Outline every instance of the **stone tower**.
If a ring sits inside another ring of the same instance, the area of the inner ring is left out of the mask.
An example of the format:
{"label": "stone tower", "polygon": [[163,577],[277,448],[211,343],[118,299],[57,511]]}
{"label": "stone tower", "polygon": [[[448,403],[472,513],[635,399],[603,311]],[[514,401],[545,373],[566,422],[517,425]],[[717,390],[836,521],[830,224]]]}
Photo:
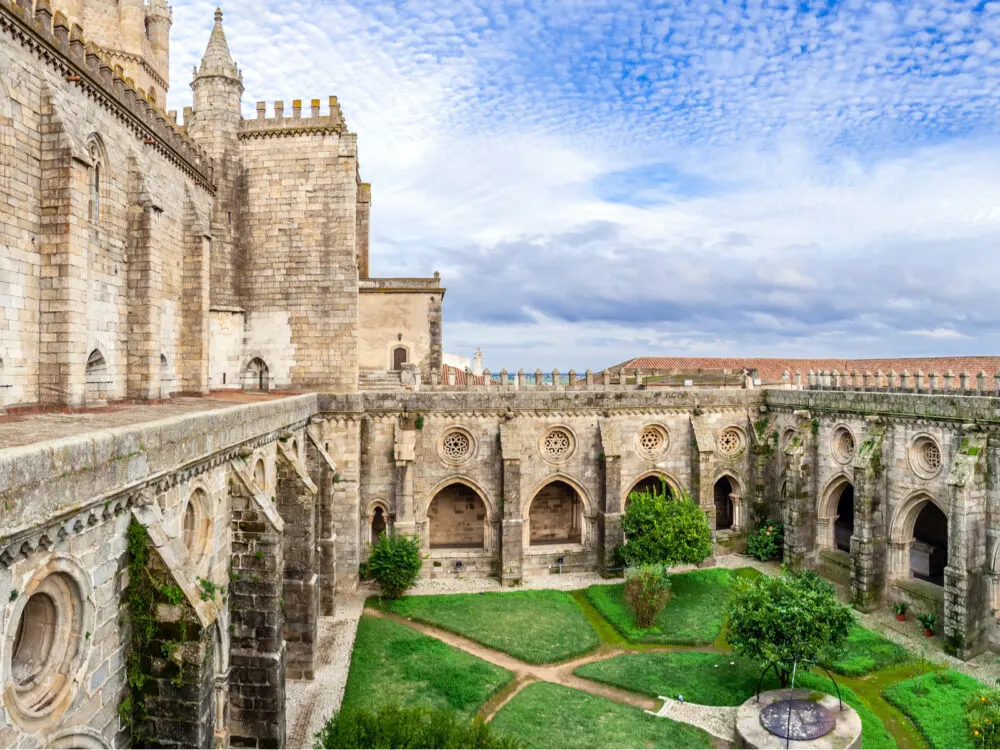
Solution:
{"label": "stone tower", "polygon": [[213,246],[211,264],[212,305],[239,306],[240,300],[236,256],[238,245],[239,203],[237,193],[241,162],[239,140],[241,121],[241,102],[244,89],[242,75],[231,55],[223,27],[223,12],[217,8],[215,15],[215,24],[200,66],[195,69],[191,86],[194,92],[194,109],[185,111],[185,123],[188,133],[214,159],[217,194],[212,220]]}
{"label": "stone tower", "polygon": [[169,32],[172,21],[171,10],[166,0],[149,0],[148,6],[144,0],[60,0],[54,9],[63,11],[71,22],[83,26],[87,40],[96,44],[112,66],[120,65],[128,77],[160,106],[164,105],[169,87]]}

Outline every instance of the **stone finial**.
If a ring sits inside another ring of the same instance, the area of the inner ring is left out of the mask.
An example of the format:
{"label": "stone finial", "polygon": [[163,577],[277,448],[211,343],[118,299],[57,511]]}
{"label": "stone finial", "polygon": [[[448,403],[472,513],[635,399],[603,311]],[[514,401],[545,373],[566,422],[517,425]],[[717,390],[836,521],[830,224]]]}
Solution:
{"label": "stone finial", "polygon": [[594,374],[592,370],[588,368],[585,373],[586,385],[591,388],[594,384]]}
{"label": "stone finial", "polygon": [[875,375],[875,385],[874,383],[876,389],[881,389],[883,386],[884,376],[882,370],[878,369]]}
{"label": "stone finial", "polygon": [[627,384],[627,377],[626,372],[623,367],[619,372],[619,385],[623,387]]}
{"label": "stone finial", "polygon": [[950,368],[945,371],[944,376],[944,381],[942,387],[943,390],[948,391],[952,390],[954,387],[954,373]]}
{"label": "stone finial", "polygon": [[786,385],[790,383],[790,374],[787,369],[782,372],[781,377],[781,382]]}
{"label": "stone finial", "polygon": [[571,387],[575,387],[577,380],[577,374],[575,369],[571,368],[568,373],[568,385]]}
{"label": "stone finial", "polygon": [[257,101],[256,104],[256,111],[257,119],[260,120],[266,119],[266,112],[267,106],[266,101]]}
{"label": "stone finial", "polygon": [[551,375],[552,381],[552,385],[554,390],[560,390],[561,386],[560,371],[557,369],[553,369]]}
{"label": "stone finial", "polygon": [[1000,396],[1000,370],[994,376],[994,388],[996,396]]}
{"label": "stone finial", "polygon": [[215,23],[207,46],[200,65],[196,70],[195,80],[203,76],[219,76],[237,80],[242,80],[239,71],[231,55],[222,22],[224,17],[221,8],[217,8],[215,15]]}
{"label": "stone finial", "polygon": [[543,373],[540,369],[536,369],[535,374],[535,387],[538,388],[542,386],[543,382]]}
{"label": "stone finial", "polygon": [[986,374],[984,370],[980,370],[977,375],[977,394],[981,395],[985,393],[987,388],[986,383]]}
{"label": "stone finial", "polygon": [[636,386],[643,386],[643,371],[639,368],[635,368],[635,376]]}
{"label": "stone finial", "polygon": [[602,381],[605,388],[609,387],[611,383],[611,374],[609,370],[605,369],[602,374]]}
{"label": "stone finial", "polygon": [[960,389],[964,394],[970,390],[970,376],[968,372],[963,370],[959,375],[960,381]]}
{"label": "stone finial", "polygon": [[930,372],[929,375],[929,387],[932,392],[939,390],[938,379],[938,374],[935,372]]}
{"label": "stone finial", "polygon": [[796,387],[801,388],[802,384],[802,375],[801,371],[795,371],[794,378],[793,382]]}

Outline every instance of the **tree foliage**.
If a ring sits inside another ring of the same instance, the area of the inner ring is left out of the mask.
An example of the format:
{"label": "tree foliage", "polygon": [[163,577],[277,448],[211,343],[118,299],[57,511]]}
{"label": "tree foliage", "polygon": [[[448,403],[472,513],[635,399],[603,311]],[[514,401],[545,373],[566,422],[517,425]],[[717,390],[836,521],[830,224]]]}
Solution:
{"label": "tree foliage", "polygon": [[765,576],[736,586],[727,605],[729,624],[727,638],[735,652],[767,664],[780,660],[788,660],[776,666],[782,687],[787,686],[793,660],[825,661],[834,658],[842,647],[854,622],[854,616],[848,608],[837,601],[833,587],[813,571],[804,570],[796,573],[786,572],[776,577]]}
{"label": "tree foliage", "polygon": [[388,534],[382,534],[369,553],[367,569],[369,575],[379,584],[382,594],[390,598],[396,598],[400,596],[416,582],[422,566],[422,558],[419,543],[416,537]]}
{"label": "tree foliage", "polygon": [[645,628],[652,627],[657,616],[665,607],[670,595],[671,582],[665,566],[659,565],[643,565],[626,571],[625,597],[632,609],[639,626]]}
{"label": "tree foliage", "polygon": [[711,533],[705,513],[686,492],[677,497],[672,496],[664,483],[659,491],[646,491],[634,492],[629,495],[629,505],[624,514],[622,523],[626,541],[622,548],[622,556],[628,566],[694,564],[700,563],[712,553]]}
{"label": "tree foliage", "polygon": [[422,707],[409,708],[388,704],[374,710],[346,709],[334,715],[316,736],[316,748],[515,748],[520,746],[514,739],[495,733],[490,726],[477,719],[469,723],[458,718],[453,712]]}

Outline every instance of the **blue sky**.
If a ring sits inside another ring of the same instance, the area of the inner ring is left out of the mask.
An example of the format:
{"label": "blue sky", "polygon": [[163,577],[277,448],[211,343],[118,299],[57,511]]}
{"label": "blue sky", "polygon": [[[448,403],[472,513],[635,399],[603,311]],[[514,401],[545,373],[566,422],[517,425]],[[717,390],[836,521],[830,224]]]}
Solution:
{"label": "blue sky", "polygon": [[[387,276],[441,273],[446,285],[445,349],[464,355],[481,346],[491,368],[596,368],[639,355],[873,356],[996,353],[1000,344],[1000,3],[927,2],[897,3],[846,2],[750,3],[617,0],[346,2],[327,0],[241,0],[223,5],[228,41],[246,79],[245,112],[252,117],[254,101],[338,96],[350,128],[358,133],[362,176],[373,184],[372,273]],[[205,48],[215,5],[199,0],[174,0],[171,107],[189,105],[191,71]]]}

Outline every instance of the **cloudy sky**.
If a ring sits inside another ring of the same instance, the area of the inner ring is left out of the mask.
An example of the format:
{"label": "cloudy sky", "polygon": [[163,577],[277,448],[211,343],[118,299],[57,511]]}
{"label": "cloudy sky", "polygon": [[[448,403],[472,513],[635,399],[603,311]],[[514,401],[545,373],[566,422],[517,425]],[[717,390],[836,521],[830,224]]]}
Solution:
{"label": "cloudy sky", "polygon": [[[442,275],[447,286],[445,349],[463,355],[481,346],[491,369],[601,367],[638,355],[868,356],[998,353],[1000,341],[1000,2],[735,2],[668,0],[420,0],[370,3],[344,0],[241,0],[223,4],[229,44],[245,75],[245,114],[253,116],[254,101],[339,96],[349,127],[358,134],[363,179],[373,183],[372,275]],[[204,51],[216,6],[204,0],[174,0],[171,106],[189,105],[191,69]]]}

